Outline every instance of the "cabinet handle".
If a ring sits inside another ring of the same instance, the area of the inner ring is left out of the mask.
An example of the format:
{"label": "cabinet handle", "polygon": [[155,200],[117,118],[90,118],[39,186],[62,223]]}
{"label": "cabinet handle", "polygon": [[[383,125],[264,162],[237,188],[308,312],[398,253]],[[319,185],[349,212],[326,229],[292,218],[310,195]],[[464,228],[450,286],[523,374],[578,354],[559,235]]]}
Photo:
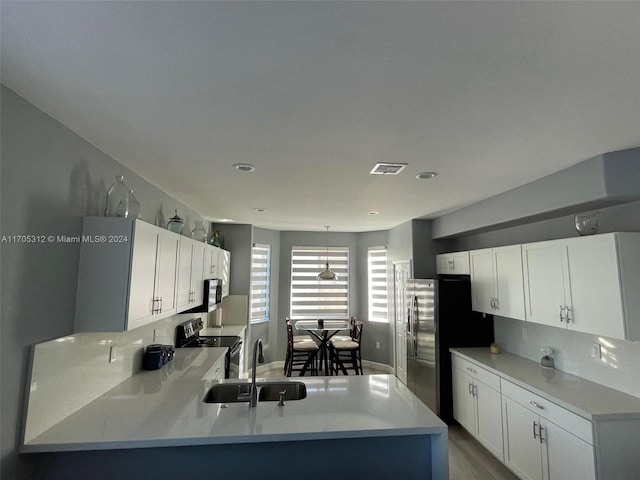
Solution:
{"label": "cabinet handle", "polygon": [[570,322],[569,313],[571,310],[572,309],[567,306],[565,306],[565,314],[566,312],[565,320],[567,324]]}
{"label": "cabinet handle", "polygon": [[473,395],[472,390],[472,385],[470,382],[468,385],[468,391],[469,395]]}
{"label": "cabinet handle", "polygon": [[564,318],[563,317],[563,308],[565,308],[561,305],[560,304],[559,311],[559,318],[560,322],[563,322]]}
{"label": "cabinet handle", "polygon": [[530,401],[529,403],[535,407],[539,409],[544,409],[544,406],[541,405],[534,401]]}
{"label": "cabinet handle", "polygon": [[539,440],[541,444],[542,444],[545,439],[544,437],[543,439],[543,434],[544,426],[543,428],[540,424],[539,427]]}
{"label": "cabinet handle", "polygon": [[452,259],[451,259],[447,261],[449,270],[454,270],[455,268],[454,260]]}
{"label": "cabinet handle", "polygon": [[495,309],[498,310],[499,308],[499,299],[497,298],[495,298]]}
{"label": "cabinet handle", "polygon": [[534,439],[537,439],[538,437],[536,429],[538,425],[537,422],[534,421],[533,424],[533,435]]}
{"label": "cabinet handle", "polygon": [[158,313],[162,313],[163,301],[162,297],[159,297],[159,309]]}
{"label": "cabinet handle", "polygon": [[477,397],[477,385],[473,385],[472,391],[472,395],[475,397]]}

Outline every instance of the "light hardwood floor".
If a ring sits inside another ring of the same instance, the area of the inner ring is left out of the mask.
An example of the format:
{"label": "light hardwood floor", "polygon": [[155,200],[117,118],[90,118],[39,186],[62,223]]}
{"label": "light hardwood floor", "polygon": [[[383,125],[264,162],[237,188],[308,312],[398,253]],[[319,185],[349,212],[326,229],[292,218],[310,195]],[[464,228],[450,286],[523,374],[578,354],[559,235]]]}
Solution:
{"label": "light hardwood floor", "polygon": [[[518,480],[517,476],[512,473],[499,461],[481,445],[467,432],[461,426],[449,426],[449,454],[450,480]],[[260,376],[267,377],[279,377],[283,375],[282,368],[274,368],[264,372],[260,372]],[[389,373],[388,372],[374,369],[365,366],[363,370],[365,375]]]}

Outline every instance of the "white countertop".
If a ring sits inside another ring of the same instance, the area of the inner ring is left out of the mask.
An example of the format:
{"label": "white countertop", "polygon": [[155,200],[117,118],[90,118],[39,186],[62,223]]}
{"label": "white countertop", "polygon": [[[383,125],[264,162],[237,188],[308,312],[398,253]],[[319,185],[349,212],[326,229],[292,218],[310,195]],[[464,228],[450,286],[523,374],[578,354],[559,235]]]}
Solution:
{"label": "white countertop", "polygon": [[237,336],[241,335],[246,328],[246,326],[240,325],[224,325],[221,327],[207,327],[202,329],[199,333],[199,335],[204,337],[209,336]]}
{"label": "white countertop", "polygon": [[303,381],[307,388],[307,399],[287,402],[283,408],[275,402],[259,402],[256,408],[250,408],[247,403],[230,403],[226,408],[219,404],[204,403],[202,399],[210,386],[222,381],[203,379],[209,369],[225,353],[226,348],[205,348],[201,349],[178,349],[174,360],[160,370],[139,372],[24,445],[21,451],[28,452],[90,450],[273,441],[442,434],[448,430],[445,424],[392,375],[321,377],[268,378],[263,381]]}
{"label": "white countertop", "polygon": [[491,354],[487,348],[454,348],[449,351],[492,371],[502,377],[524,388],[547,398],[551,401],[589,420],[610,419],[640,418],[640,398],[632,396],[610,388],[558,370],[542,368],[539,363],[509,353]]}

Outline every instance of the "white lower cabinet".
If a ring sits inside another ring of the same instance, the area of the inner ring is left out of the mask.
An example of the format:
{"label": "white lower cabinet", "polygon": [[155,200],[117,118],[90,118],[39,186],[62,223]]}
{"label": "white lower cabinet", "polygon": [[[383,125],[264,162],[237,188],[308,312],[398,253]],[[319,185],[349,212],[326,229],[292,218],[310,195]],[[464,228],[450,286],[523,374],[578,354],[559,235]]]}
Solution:
{"label": "white lower cabinet", "polygon": [[495,456],[503,462],[503,449],[500,380],[498,376],[462,359],[454,357],[452,377],[453,381],[453,410],[454,418]]}
{"label": "white lower cabinet", "polygon": [[[524,480],[596,480],[593,444],[591,444],[591,422],[576,415],[530,392],[503,379],[503,416],[504,464]],[[547,415],[563,425],[559,425],[550,420]],[[573,429],[573,433],[566,429]]]}

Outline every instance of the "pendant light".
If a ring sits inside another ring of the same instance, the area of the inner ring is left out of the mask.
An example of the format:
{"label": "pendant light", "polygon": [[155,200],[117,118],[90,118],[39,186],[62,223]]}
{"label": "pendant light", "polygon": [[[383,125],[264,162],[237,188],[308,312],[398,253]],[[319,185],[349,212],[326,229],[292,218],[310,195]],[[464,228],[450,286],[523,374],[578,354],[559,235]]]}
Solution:
{"label": "pendant light", "polygon": [[325,266],[325,268],[317,277],[318,280],[334,280],[334,281],[338,279],[337,275],[332,271],[330,270],[329,265],[329,226],[324,226],[327,230],[327,240],[326,244],[327,252]]}

